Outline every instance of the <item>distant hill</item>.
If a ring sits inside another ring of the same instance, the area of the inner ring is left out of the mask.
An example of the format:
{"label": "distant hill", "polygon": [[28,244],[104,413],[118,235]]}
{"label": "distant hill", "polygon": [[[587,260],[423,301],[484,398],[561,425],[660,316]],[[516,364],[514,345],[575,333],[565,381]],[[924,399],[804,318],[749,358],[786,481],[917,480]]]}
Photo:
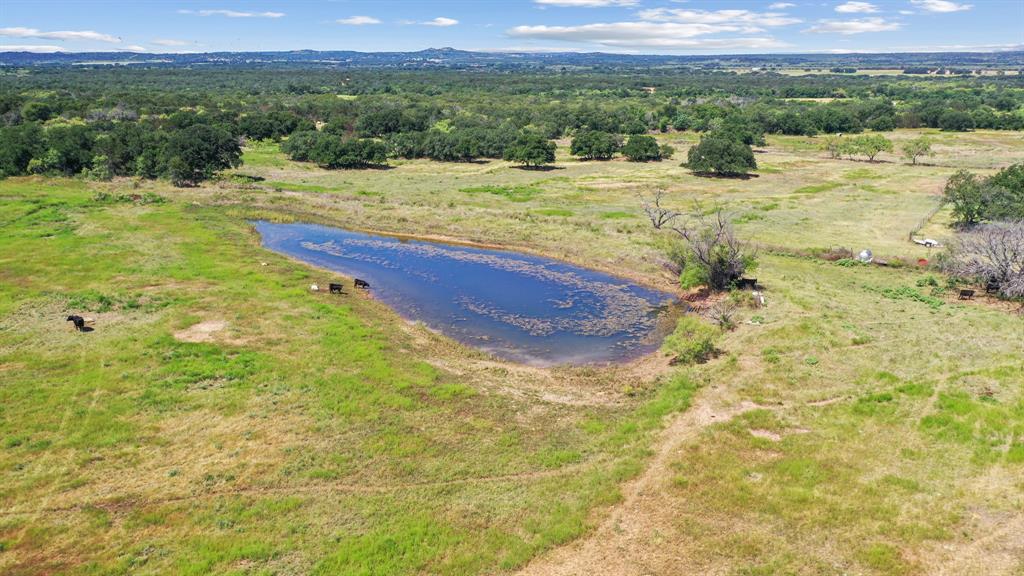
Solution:
{"label": "distant hill", "polygon": [[1024,50],[997,52],[852,54],[680,55],[637,55],[565,52],[543,53],[515,52],[474,52],[444,47],[411,52],[373,52],[304,50],[279,52],[141,53],[115,52],[69,53],[0,52],[0,66],[32,67],[39,66],[73,66],[126,65],[152,67],[234,66],[255,67],[326,67],[451,68],[530,68],[569,67],[600,68],[672,67],[708,68],[739,67],[762,68],[900,68],[923,67],[986,68],[1024,68]]}

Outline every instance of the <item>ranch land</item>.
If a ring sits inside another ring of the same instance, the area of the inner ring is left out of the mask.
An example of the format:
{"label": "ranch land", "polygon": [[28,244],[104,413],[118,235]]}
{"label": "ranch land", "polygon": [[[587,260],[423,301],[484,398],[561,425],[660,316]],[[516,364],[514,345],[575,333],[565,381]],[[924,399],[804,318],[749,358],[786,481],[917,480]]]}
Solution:
{"label": "ranch land", "polygon": [[[939,252],[909,241],[911,232],[946,243],[951,236],[949,208],[940,209],[943,184],[960,167],[986,176],[1024,157],[1024,133],[1009,131],[942,132],[922,129],[886,133],[897,143],[928,132],[936,154],[915,166],[884,152],[874,162],[831,159],[820,148],[824,137],[770,135],[756,150],[758,169],[747,179],[700,178],[678,164],[699,135],[672,131],[657,138],[677,148],[674,159],[647,163],[576,160],[561,140],[554,165],[530,171],[500,160],[453,163],[398,159],[386,169],[328,170],[289,160],[273,142],[250,142],[240,165],[195,188],[175,188],[165,181],[117,178],[110,182],[24,175],[0,180],[0,572],[8,575],[47,574],[877,574],[1020,575],[1024,571],[1024,324],[1015,304],[984,295],[960,302],[940,272],[917,263]],[[765,307],[740,309],[735,330],[722,333],[715,356],[703,364],[673,365],[665,351],[622,365],[535,368],[495,359],[400,317],[365,292],[311,293],[308,285],[338,277],[263,249],[250,221],[304,222],[497,246],[557,258],[686,296],[661,254],[667,233],[652,229],[636,195],[664,189],[664,204],[683,211],[723,208],[733,215],[738,233],[757,244]],[[867,249],[888,266],[825,257],[830,251]],[[78,334],[63,319],[74,310],[94,318],[95,331]]]}

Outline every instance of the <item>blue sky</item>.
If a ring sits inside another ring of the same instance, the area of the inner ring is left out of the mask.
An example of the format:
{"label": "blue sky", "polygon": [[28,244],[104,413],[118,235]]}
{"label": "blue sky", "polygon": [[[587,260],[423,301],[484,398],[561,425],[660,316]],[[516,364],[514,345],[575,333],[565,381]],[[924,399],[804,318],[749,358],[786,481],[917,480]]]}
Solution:
{"label": "blue sky", "polygon": [[639,0],[463,0],[459,1],[373,0],[302,0],[252,1],[210,0],[90,1],[0,0],[0,50],[189,52],[316,49],[321,50],[402,51],[449,46],[469,50],[592,51],[635,53],[690,54],[793,52],[1000,50],[1024,47],[1024,0],[775,1]]}

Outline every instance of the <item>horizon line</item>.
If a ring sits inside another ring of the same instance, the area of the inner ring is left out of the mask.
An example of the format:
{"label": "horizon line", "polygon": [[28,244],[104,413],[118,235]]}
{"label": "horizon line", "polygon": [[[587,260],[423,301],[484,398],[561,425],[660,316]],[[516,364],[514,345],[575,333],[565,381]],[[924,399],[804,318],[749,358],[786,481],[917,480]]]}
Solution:
{"label": "horizon line", "polygon": [[363,54],[408,54],[435,51],[447,51],[494,55],[507,54],[555,55],[562,54],[624,56],[627,57],[708,57],[751,56],[792,56],[803,55],[846,56],[869,55],[910,54],[956,54],[960,53],[981,54],[1011,54],[1024,51],[1024,44],[1001,48],[973,49],[969,47],[957,48],[925,48],[877,50],[841,50],[837,49],[810,51],[748,52],[718,53],[669,53],[647,52],[609,52],[598,50],[551,49],[541,48],[534,50],[520,48],[510,49],[465,49],[449,47],[431,47],[414,50],[384,50],[368,51],[349,49],[312,49],[306,48],[271,50],[219,50],[197,51],[166,51],[90,50],[86,51],[66,50],[39,51],[31,50],[0,50],[0,54],[72,55],[107,54],[132,55],[164,55],[253,54],[323,53],[344,52]]}

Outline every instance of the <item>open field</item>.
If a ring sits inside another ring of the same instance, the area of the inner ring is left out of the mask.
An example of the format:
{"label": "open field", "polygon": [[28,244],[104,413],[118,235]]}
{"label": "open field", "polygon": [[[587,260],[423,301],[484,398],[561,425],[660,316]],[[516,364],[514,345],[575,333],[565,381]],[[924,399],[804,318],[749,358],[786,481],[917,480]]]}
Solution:
{"label": "open field", "polygon": [[[872,248],[876,253],[893,256],[928,257],[927,249],[908,242],[907,235],[938,203],[945,180],[955,169],[966,168],[985,175],[1020,158],[1024,143],[1022,133],[983,131],[957,135],[935,131],[906,130],[889,134],[896,144],[925,132],[935,140],[935,156],[913,168],[893,154],[881,154],[876,162],[829,159],[820,149],[824,138],[774,136],[757,158],[760,167],[756,176],[747,180],[697,178],[678,165],[697,136],[691,133],[664,134],[660,139],[678,149],[672,161],[641,164],[619,160],[582,162],[567,156],[567,142],[560,142],[558,166],[546,171],[526,171],[501,161],[445,165],[425,160],[395,162],[392,170],[324,171],[304,163],[267,161],[263,152],[236,172],[264,178],[247,195],[220,198],[273,209],[303,211],[312,201],[315,213],[345,225],[394,232],[443,235],[461,239],[533,249],[585,265],[614,271],[638,267],[648,275],[659,271],[651,249],[652,239],[635,195],[663,187],[672,206],[680,208],[723,206],[737,215],[740,228],[762,244],[802,250],[833,247]],[[281,190],[281,194],[267,194],[267,188]],[[936,226],[936,236],[950,233]]]}
{"label": "open field", "polygon": [[[826,159],[817,137],[769,137],[756,177],[744,180],[697,178],[678,166],[695,134],[659,135],[678,149],[672,162],[580,162],[563,155],[552,170],[523,170],[498,161],[458,164],[407,160],[386,170],[328,171],[289,161],[268,143],[248,149],[243,166],[200,188],[26,177],[0,180],[0,571],[6,574],[777,574],[1022,574],[1024,566],[1024,322],[1010,305],[987,300],[959,303],[930,272],[913,267],[845,266],[807,256],[828,247],[869,248],[884,259],[932,257],[907,237],[937,206],[942,183],[958,167],[987,174],[1024,156],[1024,133],[979,131],[963,134],[934,133],[936,155],[917,167],[888,154],[873,162]],[[721,338],[722,355],[704,365],[672,368],[662,353],[625,366],[541,370],[493,360],[402,319],[369,297],[310,295],[304,288],[327,274],[262,250],[246,221],[255,217],[322,221],[344,226],[503,245],[560,258],[672,290],[677,282],[662,268],[658,237],[643,218],[636,195],[660,188],[675,208],[724,206],[737,216],[739,231],[763,247],[757,278],[766,286],[767,308],[742,312],[740,327]],[[73,310],[96,317],[96,332],[77,335],[62,318]],[[166,202],[102,200],[99,192],[157,194]],[[949,236],[941,211],[921,231],[940,240]],[[891,133],[896,143],[921,131]]]}

